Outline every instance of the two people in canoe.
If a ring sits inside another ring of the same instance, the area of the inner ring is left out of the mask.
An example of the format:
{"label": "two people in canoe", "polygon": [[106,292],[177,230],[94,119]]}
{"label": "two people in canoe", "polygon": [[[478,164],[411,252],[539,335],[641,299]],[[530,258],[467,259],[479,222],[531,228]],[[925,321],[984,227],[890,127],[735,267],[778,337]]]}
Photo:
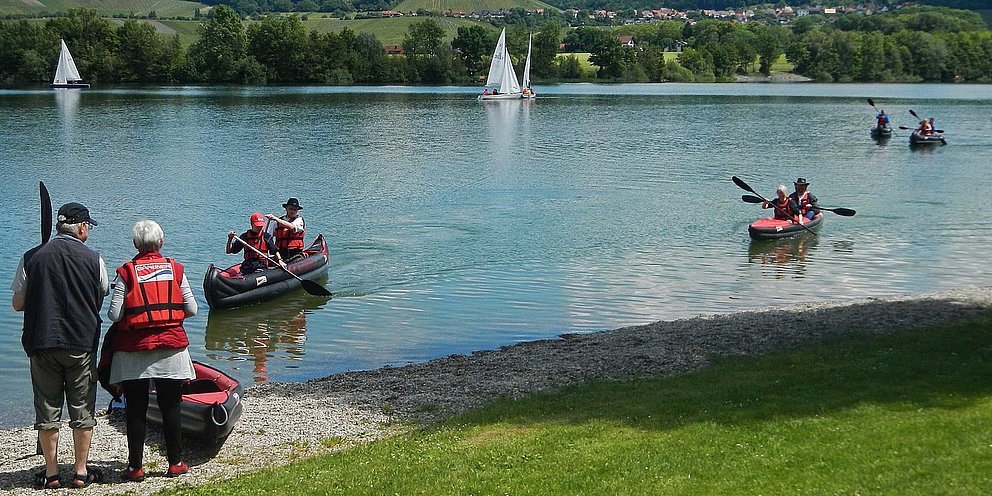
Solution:
{"label": "two people in canoe", "polygon": [[916,130],[922,135],[926,136],[929,135],[933,135],[935,132],[935,120],[932,116],[928,119],[921,120]]}
{"label": "two people in canoe", "polygon": [[782,185],[777,188],[776,199],[762,204],[762,208],[774,208],[774,219],[789,220],[799,225],[813,219],[819,213],[819,209],[816,197],[811,194],[808,189],[810,183],[804,178],[799,177],[794,183],[795,191],[789,195],[786,186]]}
{"label": "two people in canoe", "polygon": [[229,231],[226,249],[227,253],[244,252],[244,260],[241,265],[241,273],[246,275],[269,268],[273,259],[278,264],[284,265],[296,258],[303,256],[305,231],[305,220],[298,212],[303,209],[297,198],[290,198],[282,205],[287,214],[278,217],[273,214],[264,215],[258,212],[251,214],[249,229],[238,236],[240,242],[235,241],[235,231]]}

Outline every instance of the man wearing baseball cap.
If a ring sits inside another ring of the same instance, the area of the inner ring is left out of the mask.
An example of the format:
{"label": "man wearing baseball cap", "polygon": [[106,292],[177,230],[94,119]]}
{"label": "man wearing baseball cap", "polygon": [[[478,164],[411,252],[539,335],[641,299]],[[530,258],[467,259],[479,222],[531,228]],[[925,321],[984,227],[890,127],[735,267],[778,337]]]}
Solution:
{"label": "man wearing baseball cap", "polygon": [[63,405],[67,404],[75,454],[75,470],[70,486],[82,487],[101,480],[102,472],[87,465],[95,411],[96,387],[96,356],[102,322],[99,312],[108,290],[108,279],[103,259],[97,252],[85,246],[91,227],[98,225],[84,205],[77,203],[67,203],[58,210],[56,229],[57,235],[41,247],[26,254],[15,275],[12,304],[15,310],[24,312],[22,346],[29,357],[36,418],[34,428],[39,431],[39,440],[45,460],[45,470],[35,475],[37,486],[52,489],[61,487],[57,456],[59,432]]}
{"label": "man wearing baseball cap", "polygon": [[[258,252],[278,258],[276,244],[272,235],[262,228],[266,225],[266,220],[262,213],[257,212],[250,215],[250,228],[239,236],[240,242],[235,242],[235,231],[229,231],[226,249],[226,253],[235,253],[244,250],[244,260],[241,265],[241,274],[249,274],[268,267],[268,260],[262,256]],[[249,246],[252,248],[244,248],[244,244]]]}

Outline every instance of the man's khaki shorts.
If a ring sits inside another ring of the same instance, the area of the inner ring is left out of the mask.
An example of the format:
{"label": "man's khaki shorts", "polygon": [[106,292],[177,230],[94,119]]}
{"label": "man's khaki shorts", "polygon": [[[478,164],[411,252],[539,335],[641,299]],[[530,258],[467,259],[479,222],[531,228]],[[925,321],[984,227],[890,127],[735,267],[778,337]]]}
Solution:
{"label": "man's khaki shorts", "polygon": [[67,404],[70,420],[69,426],[73,429],[94,427],[97,373],[94,353],[54,349],[37,351],[30,359],[30,367],[34,397],[34,404],[36,415],[35,430],[51,430],[60,428],[63,404]]}

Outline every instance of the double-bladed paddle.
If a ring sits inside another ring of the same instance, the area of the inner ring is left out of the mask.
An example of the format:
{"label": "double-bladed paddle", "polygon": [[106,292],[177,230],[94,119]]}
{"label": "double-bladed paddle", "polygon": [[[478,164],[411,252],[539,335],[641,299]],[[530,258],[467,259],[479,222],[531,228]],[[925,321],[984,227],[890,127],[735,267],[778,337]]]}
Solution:
{"label": "double-bladed paddle", "polygon": [[[766,199],[759,194],[745,182],[736,176],[732,176],[732,181],[739,187],[744,190],[754,194],[759,199],[764,202],[767,202],[773,206],[777,210],[781,211],[783,210],[770,201]],[[807,231],[815,235],[816,233],[801,222],[797,224],[803,228]],[[784,214],[789,215],[788,212],[783,212]]]}
{"label": "double-bladed paddle", "polygon": [[[855,210],[846,208],[830,208],[817,206],[816,209],[822,210],[829,211],[842,216],[853,216],[857,213]],[[766,201],[756,196],[750,195],[742,195],[742,200],[748,203],[756,204]]]}
{"label": "double-bladed paddle", "polygon": [[[915,118],[920,119],[921,119],[915,111],[911,109],[909,109],[909,111]],[[941,136],[937,137],[939,138],[942,144],[946,145],[947,143],[945,139]],[[932,129],[931,132],[939,133],[943,133],[945,131],[941,130]]]}
{"label": "double-bladed paddle", "polygon": [[241,243],[244,247],[249,249],[268,260],[281,269],[301,282],[303,289],[308,293],[315,296],[328,297],[332,297],[332,293],[324,287],[314,281],[307,280],[302,278],[277,262],[270,257],[246,242],[236,235],[233,239]]}
{"label": "double-bladed paddle", "polygon": [[45,244],[50,239],[52,231],[52,205],[49,193],[43,181],[39,181],[39,186],[41,210],[41,244]]}

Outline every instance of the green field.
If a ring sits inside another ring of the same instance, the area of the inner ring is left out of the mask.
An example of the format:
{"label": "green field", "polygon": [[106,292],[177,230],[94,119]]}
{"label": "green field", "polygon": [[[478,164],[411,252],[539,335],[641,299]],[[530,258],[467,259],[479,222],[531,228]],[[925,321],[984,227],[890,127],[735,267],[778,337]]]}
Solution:
{"label": "green field", "polygon": [[558,10],[548,4],[537,0],[403,0],[394,10],[402,12],[414,12],[420,9],[435,12],[446,12],[450,10],[462,10],[468,13],[486,10],[495,11],[503,9],[508,10],[512,8]]}
{"label": "green field", "polygon": [[164,494],[198,495],[257,494],[304,495],[414,494],[613,495],[967,495],[992,494],[992,335],[988,319],[977,322],[885,336],[857,334],[759,357],[719,357],[712,367],[684,375],[620,383],[610,382],[578,385],[555,394],[538,395],[518,401],[502,400],[480,410],[414,432],[204,486],[175,488]]}
{"label": "green field", "polygon": [[109,16],[116,14],[127,14],[146,15],[153,10],[158,17],[193,16],[197,8],[208,9],[209,7],[201,3],[181,0],[35,0],[0,0],[0,15],[38,15],[44,13],[66,12],[70,9],[79,8],[95,9],[99,14]]}
{"label": "green field", "polygon": [[[316,14],[311,14],[304,23],[308,29],[323,33],[340,31],[346,27],[358,33],[364,32],[374,34],[382,44],[398,44],[402,42],[411,24],[428,19],[421,17],[408,17],[410,16],[376,19],[362,19],[350,20],[320,17]],[[429,17],[436,22],[446,31],[448,41],[452,39],[460,26],[482,25],[491,28],[490,24],[468,19],[445,17]]]}

